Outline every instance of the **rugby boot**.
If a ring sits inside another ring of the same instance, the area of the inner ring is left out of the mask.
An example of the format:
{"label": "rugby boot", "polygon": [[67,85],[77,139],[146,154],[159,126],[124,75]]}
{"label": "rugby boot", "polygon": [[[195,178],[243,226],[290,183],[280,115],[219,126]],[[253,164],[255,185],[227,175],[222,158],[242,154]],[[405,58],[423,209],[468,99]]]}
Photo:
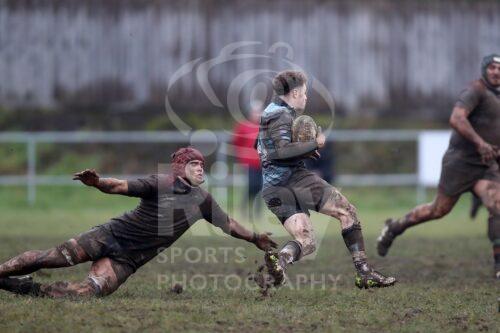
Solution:
{"label": "rugby boot", "polygon": [[16,277],[12,277],[0,278],[0,288],[17,294],[24,295],[31,295],[36,296],[39,292],[40,284],[34,282],[31,276],[27,275],[27,276]]}
{"label": "rugby boot", "polygon": [[387,219],[379,237],[377,239],[377,251],[380,256],[384,256],[386,255],[396,236],[400,234],[400,232],[396,233],[394,225],[396,222],[392,219]]}
{"label": "rugby boot", "polygon": [[357,271],[355,278],[355,284],[359,289],[366,288],[364,289],[373,288],[379,288],[393,286],[396,282],[395,277],[385,276],[371,267],[365,262],[361,263],[357,263],[355,264]]}
{"label": "rugby boot", "polygon": [[286,279],[285,271],[286,267],[287,261],[285,257],[287,254],[268,251],[265,255],[265,261],[268,272],[272,278],[274,287],[278,287],[284,284]]}

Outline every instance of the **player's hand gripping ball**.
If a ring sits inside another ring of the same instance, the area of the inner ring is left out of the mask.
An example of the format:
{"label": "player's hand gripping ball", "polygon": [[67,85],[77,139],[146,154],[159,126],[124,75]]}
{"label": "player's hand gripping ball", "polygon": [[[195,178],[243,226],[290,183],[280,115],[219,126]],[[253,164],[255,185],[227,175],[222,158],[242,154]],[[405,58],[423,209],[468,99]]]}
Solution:
{"label": "player's hand gripping ball", "polygon": [[[321,131],[321,127],[317,126],[315,122],[312,117],[305,115],[301,115],[295,119],[292,125],[292,142],[309,142],[318,140],[318,135],[322,136]],[[314,160],[318,160],[321,156],[317,149],[310,154],[306,157]],[[320,148],[324,145],[324,135],[322,141]]]}
{"label": "player's hand gripping ball", "polygon": [[307,115],[301,115],[294,120],[292,126],[292,142],[306,142],[315,141],[318,133],[318,127],[313,118]]}

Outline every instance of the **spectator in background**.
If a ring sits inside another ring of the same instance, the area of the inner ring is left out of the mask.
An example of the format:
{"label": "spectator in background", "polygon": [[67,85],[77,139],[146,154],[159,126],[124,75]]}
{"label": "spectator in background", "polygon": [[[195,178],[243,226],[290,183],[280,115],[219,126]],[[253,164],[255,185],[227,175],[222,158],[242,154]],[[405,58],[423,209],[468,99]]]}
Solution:
{"label": "spectator in background", "polygon": [[248,202],[252,212],[254,201],[256,212],[260,213],[261,209],[260,197],[256,202],[255,199],[260,191],[262,186],[262,175],[260,161],[258,154],[254,146],[259,130],[259,124],[261,115],[263,110],[263,106],[262,102],[258,101],[252,103],[246,120],[237,124],[233,133],[233,142],[234,150],[237,162],[245,167],[248,174],[248,188],[244,202]]}
{"label": "spectator in background", "polygon": [[321,152],[321,157],[316,160],[312,159],[308,159],[305,161],[307,169],[317,174],[320,178],[324,179],[327,183],[332,184],[335,182],[335,178],[334,163],[335,163],[333,151],[333,143],[327,141],[324,147]]}

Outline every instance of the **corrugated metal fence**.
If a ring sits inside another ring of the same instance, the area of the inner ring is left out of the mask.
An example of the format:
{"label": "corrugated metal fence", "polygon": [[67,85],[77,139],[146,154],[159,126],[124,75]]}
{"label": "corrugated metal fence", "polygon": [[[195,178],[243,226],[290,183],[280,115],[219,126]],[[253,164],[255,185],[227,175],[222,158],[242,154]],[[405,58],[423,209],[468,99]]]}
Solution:
{"label": "corrugated metal fence", "polygon": [[[455,0],[427,1],[399,1],[379,0],[343,1],[235,0],[231,1],[203,0],[142,1],[49,0],[31,1],[0,1],[0,104],[11,106],[61,107],[67,103],[74,105],[91,102],[117,105],[149,103],[162,104],[169,78],[182,66],[195,58],[205,61],[216,59],[224,48],[234,42],[249,41],[259,42],[238,51],[251,56],[222,61],[212,68],[209,81],[217,94],[223,95],[238,74],[250,69],[264,69],[279,70],[290,65],[287,61],[299,65],[320,81],[333,93],[338,104],[350,112],[386,109],[397,106],[413,111],[423,105],[431,117],[438,111],[447,114],[449,110],[441,107],[455,97],[465,84],[479,75],[479,61],[484,54],[500,50],[500,2]],[[192,72],[171,93],[179,99],[185,99],[194,104],[203,97],[199,78]],[[250,86],[245,92],[248,97],[251,93]]]}

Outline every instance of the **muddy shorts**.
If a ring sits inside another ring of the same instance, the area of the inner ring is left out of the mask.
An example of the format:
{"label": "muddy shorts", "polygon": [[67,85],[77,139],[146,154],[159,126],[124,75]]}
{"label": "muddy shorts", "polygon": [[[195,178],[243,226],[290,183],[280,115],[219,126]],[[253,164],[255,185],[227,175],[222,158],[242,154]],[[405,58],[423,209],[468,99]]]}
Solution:
{"label": "muddy shorts", "polygon": [[262,195],[267,206],[278,218],[283,223],[291,216],[298,213],[304,213],[309,215],[309,209],[318,212],[332,195],[336,195],[338,190],[314,173],[304,168],[300,168],[294,172],[286,184],[281,186],[268,186],[263,189]]}
{"label": "muddy shorts", "polygon": [[495,163],[490,166],[483,165],[479,157],[465,154],[464,152],[451,148],[449,148],[443,157],[441,174],[439,184],[439,189],[445,194],[451,197],[458,196],[464,193],[472,190],[476,182],[482,179],[500,182],[500,173],[498,163]]}
{"label": "muddy shorts", "polygon": [[102,258],[108,258],[112,260],[113,264],[113,268],[119,280],[130,275],[135,272],[137,268],[134,261],[122,248],[106,225],[100,225],[102,226],[97,226],[75,237],[77,242],[94,262]]}

